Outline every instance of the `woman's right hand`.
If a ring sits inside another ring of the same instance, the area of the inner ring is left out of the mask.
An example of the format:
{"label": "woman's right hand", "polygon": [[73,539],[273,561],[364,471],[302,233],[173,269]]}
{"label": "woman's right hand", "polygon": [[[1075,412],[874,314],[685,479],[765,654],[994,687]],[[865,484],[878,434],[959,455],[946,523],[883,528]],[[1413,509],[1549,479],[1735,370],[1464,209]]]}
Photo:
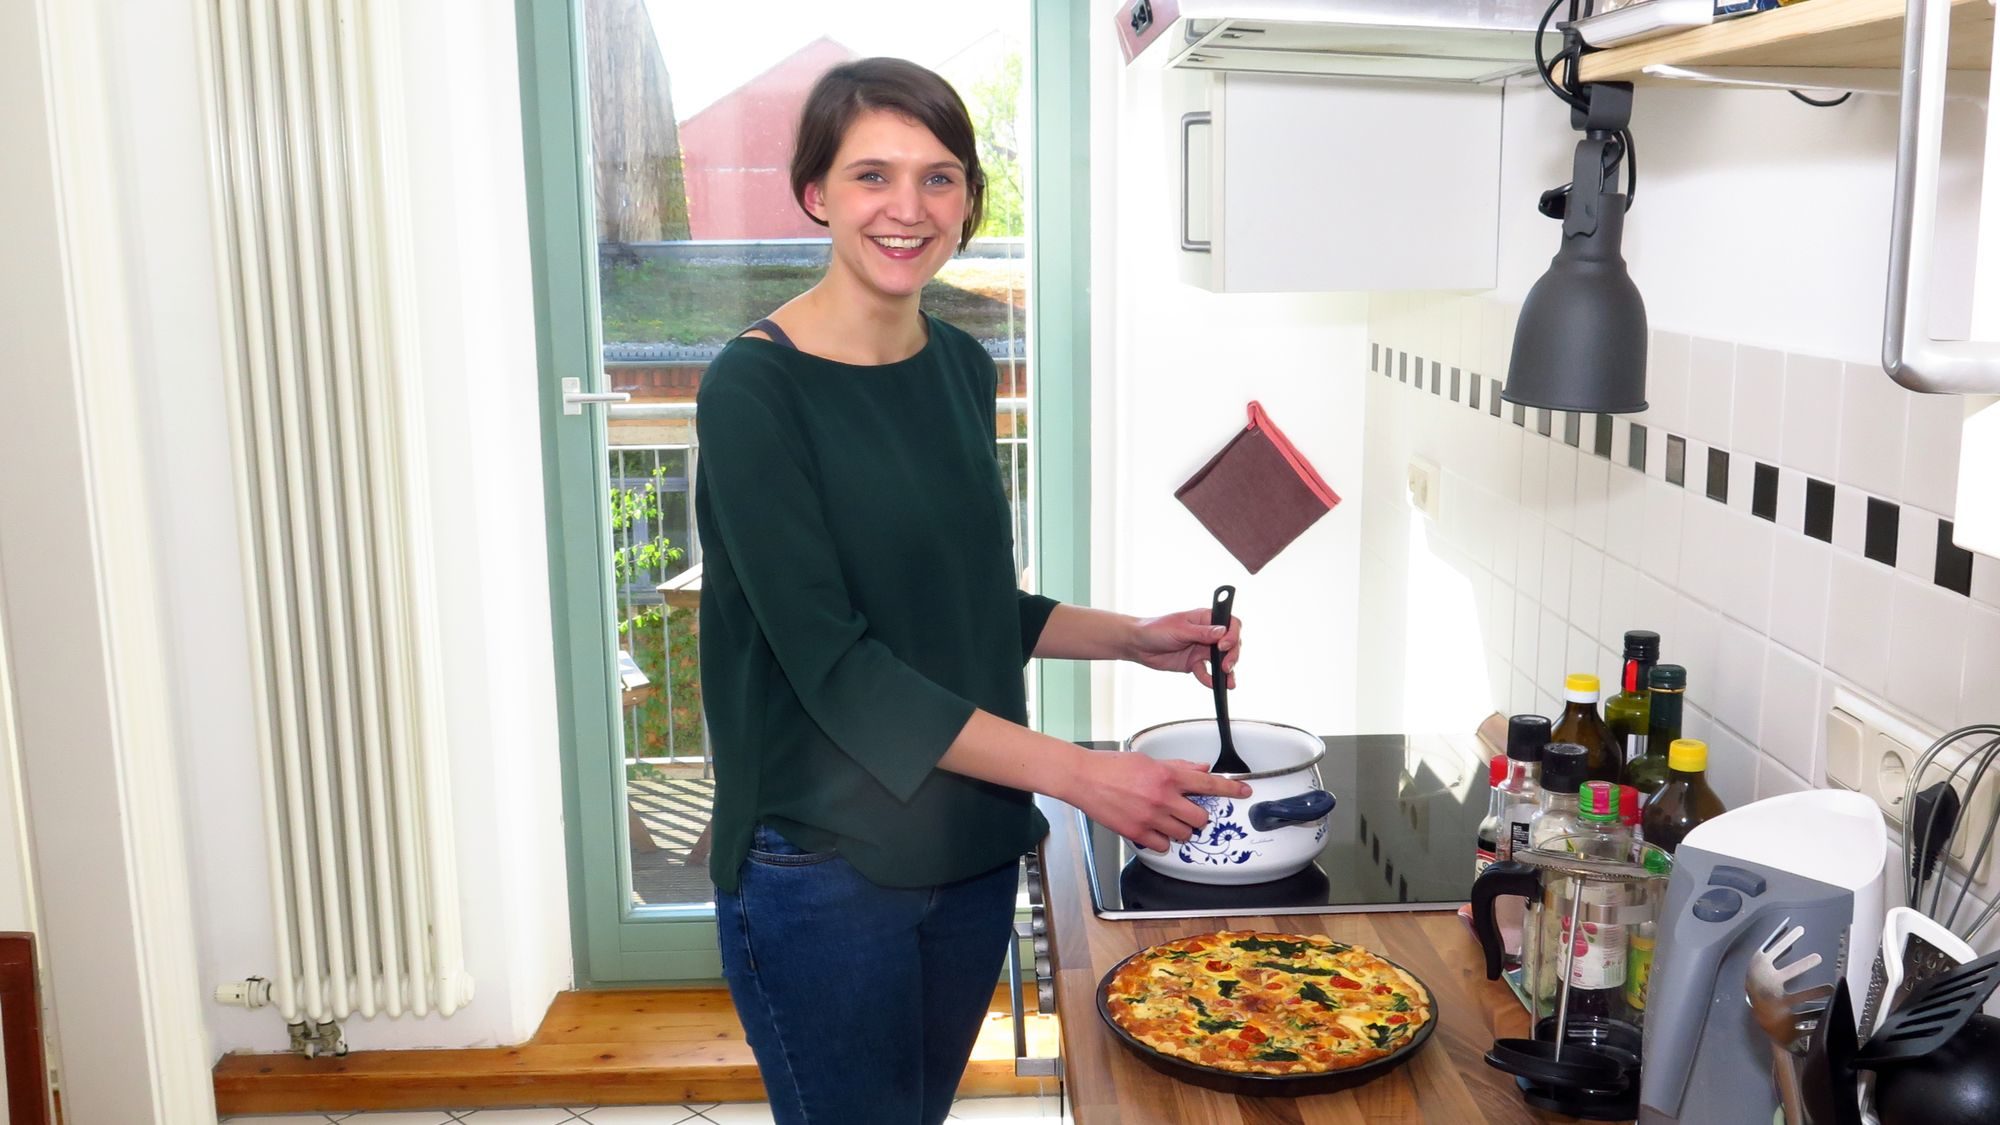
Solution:
{"label": "woman's right hand", "polygon": [[1188,799],[1188,794],[1204,794],[1247,799],[1252,789],[1247,783],[1210,774],[1207,764],[1176,760],[1157,760],[1140,753],[1116,751],[1084,751],[1070,794],[1058,795],[1084,812],[1089,818],[1145,849],[1165,852],[1173,843],[1187,839],[1207,824],[1208,812]]}

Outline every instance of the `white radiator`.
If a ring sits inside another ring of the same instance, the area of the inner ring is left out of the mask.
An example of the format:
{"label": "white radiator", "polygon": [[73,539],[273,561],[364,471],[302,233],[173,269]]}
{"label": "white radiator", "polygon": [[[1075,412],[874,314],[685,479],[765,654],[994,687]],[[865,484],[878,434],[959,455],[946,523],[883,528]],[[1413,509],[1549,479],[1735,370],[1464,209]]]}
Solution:
{"label": "white radiator", "polygon": [[256,711],[278,955],[268,994],[298,1037],[347,1016],[451,1014],[470,1000],[473,982],[464,969],[442,705],[413,317],[411,241],[401,159],[400,90],[393,6],[386,0],[202,0],[213,191],[231,351],[230,402],[255,664],[263,678]]}

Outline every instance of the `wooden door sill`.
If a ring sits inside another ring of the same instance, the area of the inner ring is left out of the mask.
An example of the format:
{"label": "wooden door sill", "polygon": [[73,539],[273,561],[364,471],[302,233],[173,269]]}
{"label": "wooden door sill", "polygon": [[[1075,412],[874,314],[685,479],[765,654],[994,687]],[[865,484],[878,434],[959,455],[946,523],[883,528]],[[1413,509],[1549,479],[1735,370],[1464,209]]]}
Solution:
{"label": "wooden door sill", "polygon": [[[213,1068],[217,1110],[223,1116],[283,1113],[763,1101],[766,1093],[725,989],[693,989],[566,992],[557,996],[533,1038],[520,1046],[482,1049],[358,1051],[341,1057],[310,1059],[291,1054],[231,1053]],[[1015,1077],[1011,1021],[1003,989],[983,1029],[959,1091],[960,1097],[1055,1092],[1054,1081]],[[1055,1055],[1060,1036],[1056,1016],[1027,1016],[1031,1054]]]}

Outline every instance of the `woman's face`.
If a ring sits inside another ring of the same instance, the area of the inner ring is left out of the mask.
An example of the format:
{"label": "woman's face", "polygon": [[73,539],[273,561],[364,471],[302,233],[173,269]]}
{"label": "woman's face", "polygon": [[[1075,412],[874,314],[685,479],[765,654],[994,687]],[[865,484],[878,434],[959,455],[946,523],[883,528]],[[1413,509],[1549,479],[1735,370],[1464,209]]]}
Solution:
{"label": "woman's face", "polygon": [[868,287],[890,297],[914,296],[955,253],[970,201],[963,165],[926,127],[890,111],[869,109],[856,118],[847,131],[823,182],[807,186],[805,200],[811,213],[828,224],[835,264]]}

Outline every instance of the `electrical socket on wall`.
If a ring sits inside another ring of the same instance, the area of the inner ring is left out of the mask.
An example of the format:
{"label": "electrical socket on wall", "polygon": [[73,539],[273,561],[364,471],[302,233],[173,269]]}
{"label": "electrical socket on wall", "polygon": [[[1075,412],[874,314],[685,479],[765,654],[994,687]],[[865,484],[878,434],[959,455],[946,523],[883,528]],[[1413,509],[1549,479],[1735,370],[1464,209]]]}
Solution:
{"label": "electrical socket on wall", "polygon": [[1411,505],[1434,521],[1439,520],[1440,506],[1441,474],[1436,464],[1422,457],[1411,457],[1407,467],[1407,485]]}
{"label": "electrical socket on wall", "polygon": [[[1925,752],[1940,735],[1842,687],[1836,687],[1832,703],[1825,717],[1828,783],[1868,795],[1881,807],[1894,833],[1899,835],[1906,813],[1905,800],[1911,772]],[[2000,812],[2000,767],[1989,771],[1972,790],[1977,763],[1959,770],[1952,782],[1961,800],[1960,818],[1947,859],[1951,867],[1977,884],[1984,884],[1992,867],[1991,848],[1974,871],[1968,866]],[[1950,778],[1978,746],[1961,743],[1944,749],[1924,772],[1918,790]]]}

